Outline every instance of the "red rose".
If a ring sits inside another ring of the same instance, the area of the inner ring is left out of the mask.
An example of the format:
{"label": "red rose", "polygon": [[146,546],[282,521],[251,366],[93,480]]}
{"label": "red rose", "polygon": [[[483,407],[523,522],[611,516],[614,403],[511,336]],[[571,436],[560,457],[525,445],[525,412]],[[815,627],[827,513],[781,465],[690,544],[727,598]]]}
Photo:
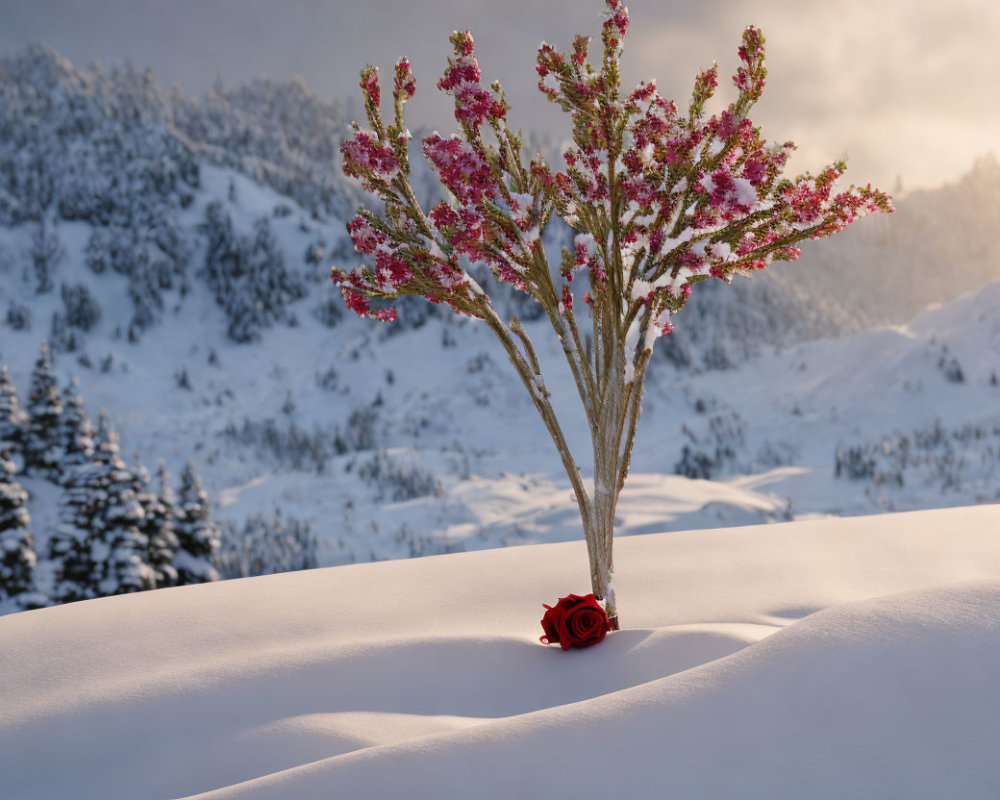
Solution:
{"label": "red rose", "polygon": [[611,627],[607,614],[593,594],[581,596],[571,594],[560,599],[554,607],[543,605],[547,610],[540,622],[546,634],[539,639],[544,644],[560,644],[563,650],[568,650],[571,646],[584,647],[601,642]]}

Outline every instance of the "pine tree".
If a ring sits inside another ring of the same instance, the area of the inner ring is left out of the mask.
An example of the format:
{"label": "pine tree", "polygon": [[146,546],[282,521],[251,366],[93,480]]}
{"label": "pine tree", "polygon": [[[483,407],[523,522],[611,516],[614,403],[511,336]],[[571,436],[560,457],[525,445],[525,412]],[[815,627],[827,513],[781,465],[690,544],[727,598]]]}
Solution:
{"label": "pine tree", "polygon": [[53,599],[57,604],[99,597],[97,588],[101,567],[96,561],[101,549],[97,543],[98,507],[100,500],[99,466],[95,455],[91,460],[68,470],[64,480],[64,490],[61,498],[58,524],[49,541],[48,557],[56,563],[56,576]]}
{"label": "pine tree", "polygon": [[69,384],[64,387],[62,398],[63,402],[63,414],[61,418],[60,439],[63,455],[61,463],[63,483],[77,467],[90,461],[93,457],[95,445],[94,440],[95,433],[91,422],[83,407],[83,402],[79,392],[79,382],[77,377],[73,376]]}
{"label": "pine tree", "polygon": [[32,236],[30,254],[37,282],[36,293],[44,293],[49,292],[54,288],[53,273],[64,255],[64,249],[51,220],[44,215]]}
{"label": "pine tree", "polygon": [[189,460],[182,473],[179,493],[178,512],[175,525],[179,546],[174,559],[174,565],[178,570],[178,584],[200,583],[219,579],[218,574],[211,562],[211,558],[219,546],[221,532],[212,520],[206,493]]}
{"label": "pine tree", "polygon": [[111,429],[111,424],[109,415],[106,408],[102,407],[99,411],[97,428],[94,434],[94,440],[95,448],[108,442]]}
{"label": "pine tree", "polygon": [[205,218],[200,227],[208,242],[203,272],[218,304],[224,309],[228,323],[228,334],[236,342],[248,342],[259,338],[261,330],[269,326],[275,321],[286,317],[286,304],[305,296],[305,290],[298,278],[286,268],[282,251],[266,216],[255,221],[252,238],[240,235],[235,231],[231,218],[220,202],[215,202],[206,207]]}
{"label": "pine tree", "polygon": [[60,439],[61,419],[63,408],[52,369],[51,358],[47,342],[43,342],[33,371],[28,410],[29,418],[24,450],[25,472],[40,475],[54,480],[59,477],[62,453]]}
{"label": "pine tree", "polygon": [[176,586],[178,575],[173,563],[174,557],[179,544],[174,529],[174,509],[170,503],[171,493],[168,486],[164,492],[166,481],[166,471],[161,461],[158,472],[159,491],[154,491],[148,471],[137,459],[132,469],[133,479],[133,489],[145,516],[140,529],[147,539],[148,545],[147,561],[156,573],[156,587]]}
{"label": "pine tree", "polygon": [[282,318],[288,303],[305,296],[306,291],[296,275],[286,268],[283,252],[272,230],[268,217],[261,217],[254,223],[248,258],[251,283],[255,291],[258,304],[263,304],[268,320]]}
{"label": "pine tree", "polygon": [[155,588],[156,574],[148,562],[148,539],[140,528],[144,522],[144,513],[133,488],[134,477],[120,458],[117,437],[109,424],[106,441],[98,445],[91,461],[75,468],[70,475],[63,497],[59,526],[50,541],[50,557],[58,562],[54,600],[65,602]]}
{"label": "pine tree", "polygon": [[223,535],[220,549],[214,560],[223,578],[238,578],[315,568],[317,564],[317,541],[308,524],[293,518],[282,519],[277,508],[271,521],[257,514],[248,517],[241,531],[230,525]]}
{"label": "pine tree", "polygon": [[118,455],[117,437],[112,429],[109,433],[109,441],[98,449],[98,463],[106,467],[106,499],[102,509],[104,541],[109,549],[103,576],[98,586],[102,595],[112,595],[155,588],[155,572],[148,562],[148,540],[139,527],[144,523],[143,511],[133,489],[133,476]]}
{"label": "pine tree", "polygon": [[28,495],[15,478],[15,464],[8,459],[9,452],[0,446],[0,613],[4,610],[22,610],[47,606],[46,599],[36,591],[34,571],[36,560],[33,538],[28,527],[30,519],[26,506]]}
{"label": "pine tree", "polygon": [[21,451],[26,433],[28,418],[26,413],[20,409],[15,387],[8,374],[7,366],[3,364],[0,368],[0,449],[7,447],[12,453]]}

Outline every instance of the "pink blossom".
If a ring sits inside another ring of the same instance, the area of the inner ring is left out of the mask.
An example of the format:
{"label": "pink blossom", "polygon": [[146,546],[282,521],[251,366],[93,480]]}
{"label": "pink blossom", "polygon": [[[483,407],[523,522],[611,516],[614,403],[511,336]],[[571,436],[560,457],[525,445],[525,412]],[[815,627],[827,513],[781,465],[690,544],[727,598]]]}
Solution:
{"label": "pink blossom", "polygon": [[634,103],[638,103],[648,101],[654,95],[656,88],[655,80],[648,82],[640,82],[629,96],[629,102]]}
{"label": "pink blossom", "polygon": [[722,139],[727,140],[737,133],[744,122],[743,119],[733,114],[727,109],[722,112],[718,122],[717,135]]}
{"label": "pink blossom", "polygon": [[402,56],[398,61],[395,67],[394,90],[395,96],[399,98],[401,102],[405,102],[414,96],[416,90],[415,79],[412,72],[410,64],[406,56]]}
{"label": "pink blossom", "polygon": [[621,0],[606,0],[607,12],[607,17],[603,25],[603,38],[606,48],[618,48],[624,40],[629,24],[629,16],[628,9]]}
{"label": "pink blossom", "polygon": [[748,159],[744,162],[743,171],[743,177],[755,186],[761,185],[767,177],[767,166],[764,161],[756,159]]}
{"label": "pink blossom", "polygon": [[469,144],[457,136],[444,139],[435,133],[423,140],[423,151],[439,174],[441,180],[462,204],[482,204],[486,198],[496,198],[496,191],[489,165],[480,153]]}
{"label": "pink blossom", "polygon": [[360,316],[366,316],[370,315],[371,311],[370,305],[366,297],[343,285],[342,292],[345,302],[349,309],[353,311]]}
{"label": "pink blossom", "polygon": [[348,308],[360,316],[385,321],[392,321],[396,319],[396,309],[391,307],[375,310],[371,308],[367,297],[357,290],[352,284],[355,276],[344,276],[334,271],[332,277],[334,282],[340,284],[342,295]]}
{"label": "pink blossom", "polygon": [[451,228],[457,227],[459,223],[459,217],[452,208],[444,203],[440,203],[432,209],[429,215],[436,227],[440,230],[450,227]]}
{"label": "pink blossom", "polygon": [[686,268],[694,274],[700,274],[705,264],[705,260],[703,256],[690,250],[686,250],[678,256],[677,260],[680,267]]}
{"label": "pink blossom", "polygon": [[755,96],[759,96],[765,85],[766,72],[763,68],[763,49],[764,39],[759,29],[749,25],[744,32],[742,42],[738,52],[743,63],[732,77],[735,86],[742,92]]}
{"label": "pink blossom", "polygon": [[341,151],[344,157],[343,170],[348,176],[366,179],[375,178],[387,181],[392,179],[399,172],[399,167],[391,148],[381,146],[373,133],[367,130],[357,130],[352,138],[341,143]]}
{"label": "pink blossom", "polygon": [[376,273],[382,288],[392,290],[413,278],[413,273],[402,258],[396,253],[381,248],[376,254]]}
{"label": "pink blossom", "polygon": [[694,93],[695,97],[702,96],[709,96],[718,85],[718,67],[715,65],[699,73],[696,79]]}
{"label": "pink blossom", "polygon": [[709,201],[712,207],[717,210],[724,221],[728,221],[737,215],[748,213],[758,204],[758,197],[749,181],[741,178],[734,178],[728,169],[717,169],[708,176],[702,179],[700,184],[709,194]]}
{"label": "pink blossom", "polygon": [[438,88],[451,94],[455,101],[455,116],[458,121],[476,127],[480,126],[486,119],[503,119],[506,111],[502,103],[480,85],[481,73],[478,62],[473,53],[473,39],[469,30],[463,33],[455,32],[451,37],[455,50],[455,56],[449,59],[449,64],[438,84]]}
{"label": "pink blossom", "polygon": [[565,309],[569,310],[573,310],[573,296],[569,284],[564,284],[562,288],[562,296],[561,301]]}
{"label": "pink blossom", "polygon": [[361,76],[360,86],[362,90],[367,96],[371,98],[371,102],[377,107],[380,103],[380,90],[378,78],[378,68],[369,65],[362,71]]}
{"label": "pink blossom", "polygon": [[565,63],[565,58],[548,43],[542,42],[537,52],[536,71],[540,79],[537,84],[539,91],[546,95],[550,101],[558,101],[560,97],[558,78],[565,73],[567,77],[571,76],[572,72]]}
{"label": "pink blossom", "polygon": [[802,227],[817,223],[823,217],[825,201],[829,198],[830,188],[829,184],[822,184],[812,179],[803,179],[783,190],[782,197],[791,213],[794,222]]}
{"label": "pink blossom", "polygon": [[[395,154],[406,150],[393,136],[404,136],[399,110],[416,89],[408,59],[396,63],[393,87],[398,110],[395,126],[386,133],[376,115],[369,116],[373,131],[359,131],[342,146],[345,173],[359,178],[393,208],[379,224],[365,212],[347,223],[357,250],[373,257],[374,268],[361,268],[340,280],[348,305],[360,314],[388,319],[392,309],[371,310],[369,298],[418,293],[467,313],[481,299],[458,288],[469,284],[458,258],[487,264],[497,279],[535,296],[539,214],[558,213],[580,234],[559,265],[563,283],[557,298],[560,315],[573,312],[572,278],[586,268],[591,286],[583,301],[594,306],[619,300],[608,295],[620,282],[605,273],[596,239],[607,241],[609,222],[628,253],[645,253],[629,302],[648,303],[653,327],[668,333],[670,315],[681,308],[692,290],[688,277],[711,275],[728,281],[734,272],[762,268],[775,259],[795,259],[802,238],[827,236],[873,210],[891,210],[890,200],[877,190],[852,188],[834,195],[833,186],[843,168],[838,164],[817,176],[778,181],[793,144],[767,146],[747,115],[765,83],[763,37],[755,27],[744,31],[735,79],[740,96],[729,107],[708,118],[704,106],[719,84],[716,65],[698,74],[687,112],[679,115],[676,104],[659,95],[652,81],[638,84],[623,104],[617,92],[619,50],[631,22],[623,0],[608,0],[602,29],[603,57],[598,65],[588,64],[589,36],[577,36],[565,54],[542,42],[535,64],[541,90],[573,117],[573,145],[565,154],[565,171],[552,171],[540,158],[518,165],[518,145],[508,150],[503,129],[498,142],[481,140],[480,126],[505,119],[507,110],[499,91],[485,88],[469,31],[452,34],[453,52],[438,87],[452,96],[461,135],[426,137],[422,150],[454,201],[436,205],[428,214],[399,212],[409,189]],[[375,67],[362,73],[362,88],[370,103],[378,103],[380,93]],[[618,154],[620,168],[609,171],[609,153]],[[730,224],[738,219],[744,225],[736,235]]]}
{"label": "pink blossom", "polygon": [[371,254],[375,252],[379,245],[384,243],[387,238],[385,234],[375,229],[363,215],[357,215],[347,223],[347,229],[358,251],[367,254]]}

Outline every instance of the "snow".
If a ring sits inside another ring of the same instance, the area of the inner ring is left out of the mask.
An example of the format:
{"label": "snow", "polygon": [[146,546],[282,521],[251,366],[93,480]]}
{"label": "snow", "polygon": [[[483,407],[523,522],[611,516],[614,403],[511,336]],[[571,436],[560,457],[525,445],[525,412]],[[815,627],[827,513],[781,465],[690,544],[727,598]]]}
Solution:
{"label": "snow", "polygon": [[542,604],[570,591],[586,591],[586,549],[581,541],[330,568],[100,599],[0,618],[0,760],[6,798],[232,798],[651,797],[841,797],[988,798],[1000,792],[995,746],[1000,730],[1000,539],[1000,506],[978,507],[627,537],[616,542],[616,587],[625,628],[590,650],[564,652],[538,644]]}
{"label": "snow", "polygon": [[592,234],[588,233],[575,234],[574,241],[574,247],[577,248],[583,247],[586,251],[588,255],[592,256],[596,254],[598,250],[598,246]]}

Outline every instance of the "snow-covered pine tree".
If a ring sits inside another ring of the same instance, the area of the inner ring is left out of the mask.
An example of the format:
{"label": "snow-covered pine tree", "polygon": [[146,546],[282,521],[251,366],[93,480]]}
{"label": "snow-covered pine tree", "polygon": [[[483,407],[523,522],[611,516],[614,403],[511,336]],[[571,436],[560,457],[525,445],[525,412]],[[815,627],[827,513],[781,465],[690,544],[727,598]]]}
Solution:
{"label": "snow-covered pine tree", "polygon": [[0,368],[0,448],[6,447],[13,453],[22,453],[27,428],[28,418],[27,414],[20,408],[15,386],[9,376],[7,366],[3,364]]}
{"label": "snow-covered pine tree", "polygon": [[95,560],[100,551],[96,529],[99,497],[99,467],[95,459],[69,470],[64,479],[64,489],[60,500],[59,519],[55,530],[50,537],[48,545],[48,556],[55,564],[55,581],[51,599],[58,604],[99,597],[97,588],[101,567]]}
{"label": "snow-covered pine tree", "polygon": [[78,466],[89,462],[93,458],[95,445],[93,426],[83,406],[83,401],[79,391],[79,382],[77,377],[73,376],[62,392],[63,408],[60,429],[60,439],[63,455],[61,463],[62,479],[65,483]]}
{"label": "snow-covered pine tree", "polygon": [[174,510],[164,500],[165,472],[161,461],[159,476],[159,491],[154,490],[148,470],[137,459],[132,469],[134,491],[144,514],[143,522],[140,529],[147,539],[148,545],[148,554],[147,561],[156,573],[156,584],[157,588],[176,585],[177,581],[177,571],[173,564],[174,556],[179,544],[174,529]]}
{"label": "snow-covered pine tree", "polygon": [[298,275],[289,271],[286,266],[282,249],[272,231],[269,219],[265,216],[255,221],[249,249],[249,270],[258,301],[264,303],[268,321],[284,318],[286,304],[306,296],[306,291]]}
{"label": "snow-covered pine tree", "polygon": [[177,569],[179,585],[218,580],[219,576],[211,561],[213,555],[219,547],[221,532],[212,519],[207,495],[189,460],[182,473],[179,491],[178,510],[174,527],[179,544],[173,563]]}
{"label": "snow-covered pine tree", "polygon": [[216,201],[206,206],[205,217],[199,228],[208,241],[203,272],[218,304],[223,307],[228,321],[228,334],[235,342],[246,342],[255,339],[259,328],[263,326],[263,316],[257,305],[252,286],[248,276],[248,255],[246,243],[235,231],[231,218],[220,202]]}
{"label": "snow-covered pine tree", "polygon": [[219,552],[214,560],[223,578],[238,578],[315,568],[318,564],[317,557],[317,541],[308,524],[293,518],[283,519],[277,509],[271,522],[261,515],[256,514],[249,516],[240,532],[230,525],[223,537]]}
{"label": "snow-covered pine tree", "polygon": [[32,375],[28,409],[29,419],[24,449],[25,472],[55,480],[59,478],[62,453],[60,437],[63,407],[53,372],[48,343],[43,341]]}
{"label": "snow-covered pine tree", "polygon": [[155,588],[157,575],[148,562],[148,540],[141,530],[144,520],[144,514],[133,489],[133,476],[119,456],[117,437],[113,429],[109,431],[108,441],[97,449],[97,463],[105,468],[104,501],[102,508],[103,540],[109,549],[102,578],[98,585],[102,595],[113,595]]}
{"label": "snow-covered pine tree", "polygon": [[41,220],[32,237],[30,254],[37,284],[36,293],[47,293],[54,289],[53,274],[64,253],[63,247],[54,226],[54,222],[43,215]]}
{"label": "snow-covered pine tree", "polygon": [[37,608],[47,605],[46,599],[36,591],[34,574],[36,558],[33,538],[29,529],[30,518],[26,506],[28,495],[16,479],[16,467],[9,457],[9,451],[0,445],[0,613]]}
{"label": "snow-covered pine tree", "polygon": [[75,331],[68,325],[64,313],[56,311],[52,313],[48,338],[49,347],[53,353],[67,353],[75,351],[80,345]]}
{"label": "snow-covered pine tree", "polygon": [[65,488],[58,528],[50,541],[50,557],[58,562],[54,598],[58,603],[151,589],[156,586],[156,573],[148,562],[148,540],[140,528],[144,521],[143,511],[133,489],[133,476],[119,456],[117,436],[110,425],[107,430],[107,440],[99,444],[91,461],[75,469]]}
{"label": "snow-covered pine tree", "polygon": [[95,447],[99,447],[100,445],[108,442],[110,437],[111,427],[110,417],[106,408],[102,407],[99,411],[98,422],[96,430],[93,437]]}
{"label": "snow-covered pine tree", "polygon": [[231,218],[219,201],[206,206],[205,217],[199,229],[208,239],[203,273],[219,305],[224,309],[228,322],[228,335],[236,342],[248,342],[259,338],[261,330],[284,317],[287,304],[305,295],[305,289],[297,275],[287,270],[281,249],[272,231],[268,217],[262,217],[255,222],[253,237],[242,236],[235,231]]}
{"label": "snow-covered pine tree", "polygon": [[163,308],[163,300],[159,274],[169,275],[171,270],[166,261],[161,258],[152,261],[146,255],[141,262],[141,267],[130,276],[128,293],[133,305],[133,315],[128,326],[128,341],[137,342],[142,331],[150,327],[158,317]]}
{"label": "snow-covered pine tree", "polygon": [[86,284],[82,283],[70,284],[62,283],[60,287],[60,293],[64,307],[64,316],[67,326],[87,332],[100,321],[102,311],[99,302],[91,294]]}

